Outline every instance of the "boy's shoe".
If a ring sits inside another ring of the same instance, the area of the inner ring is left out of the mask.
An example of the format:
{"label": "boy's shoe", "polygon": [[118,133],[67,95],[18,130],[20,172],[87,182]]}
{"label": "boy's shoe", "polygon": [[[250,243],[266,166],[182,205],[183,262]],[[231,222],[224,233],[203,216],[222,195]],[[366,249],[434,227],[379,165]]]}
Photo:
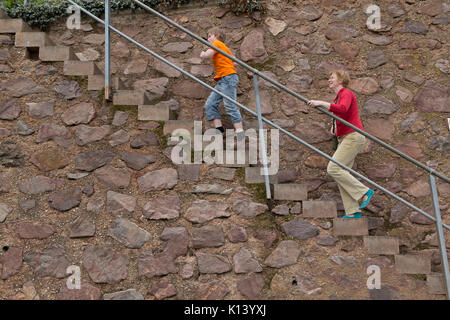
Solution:
{"label": "boy's shoe", "polygon": [[373,196],[374,192],[374,190],[370,189],[369,190],[364,196],[367,196],[367,199],[363,202],[362,203],[361,202],[360,209],[362,209],[368,205],[372,196]]}
{"label": "boy's shoe", "polygon": [[219,135],[224,136],[224,133],[223,133],[218,129],[216,127],[215,132],[216,130],[216,135]]}
{"label": "boy's shoe", "polygon": [[359,219],[363,217],[362,216],[360,212],[357,212],[352,215],[344,215],[342,218],[346,219],[355,218]]}

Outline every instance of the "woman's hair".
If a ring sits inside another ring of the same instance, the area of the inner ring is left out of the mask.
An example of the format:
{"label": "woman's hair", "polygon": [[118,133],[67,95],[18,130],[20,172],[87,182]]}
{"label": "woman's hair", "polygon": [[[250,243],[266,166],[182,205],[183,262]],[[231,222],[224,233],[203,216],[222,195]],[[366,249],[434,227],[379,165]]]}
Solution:
{"label": "woman's hair", "polygon": [[345,87],[349,84],[350,80],[350,77],[348,72],[344,70],[334,70],[330,72],[329,75],[330,76],[333,74],[335,74],[338,80],[343,85],[341,86]]}
{"label": "woman's hair", "polygon": [[216,36],[216,38],[222,41],[223,41],[223,35],[224,37],[222,30],[218,27],[213,27],[208,30],[208,34],[212,34]]}

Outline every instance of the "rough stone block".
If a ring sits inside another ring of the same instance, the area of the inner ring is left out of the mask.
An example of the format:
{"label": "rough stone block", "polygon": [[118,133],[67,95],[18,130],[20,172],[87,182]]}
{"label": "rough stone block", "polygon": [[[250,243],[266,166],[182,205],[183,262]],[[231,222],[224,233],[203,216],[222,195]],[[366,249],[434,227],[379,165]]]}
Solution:
{"label": "rough stone block", "polygon": [[115,105],[136,106],[145,104],[149,102],[146,95],[144,91],[136,90],[119,90],[114,93],[113,98],[113,104]]}
{"label": "rough stone block", "polygon": [[336,203],[333,201],[302,201],[303,209],[303,217],[308,218],[333,218],[337,217],[337,212]]}
{"label": "rough stone block", "polygon": [[[101,75],[89,75],[88,78],[88,90],[96,90],[94,91],[100,90],[104,88],[105,79],[105,75],[99,74]],[[114,90],[125,90],[126,88],[122,81],[121,81],[119,77],[114,77],[110,80],[111,85]]]}
{"label": "rough stone block", "polygon": [[368,235],[368,221],[366,218],[356,219],[352,219],[334,218],[333,223],[333,232],[335,236],[363,236]]}
{"label": "rough stone block", "polygon": [[0,22],[0,33],[15,33],[25,31],[31,31],[31,28],[21,19],[1,19]]}
{"label": "rough stone block", "polygon": [[42,46],[39,50],[39,59],[42,61],[61,61],[78,60],[78,59],[75,55],[71,47],[65,46]]}
{"label": "rough stone block", "polygon": [[395,255],[399,254],[399,241],[396,237],[373,236],[364,237],[364,245],[367,250],[369,254]]}
{"label": "rough stone block", "polygon": [[408,254],[406,255],[395,255],[395,261],[396,271],[400,273],[407,274],[431,274],[431,260],[430,256],[426,255],[414,254]]}
{"label": "rough stone block", "polygon": [[192,139],[194,135],[194,121],[192,120],[169,120],[164,124],[163,133],[165,135],[171,135],[174,130],[182,128],[187,130],[190,132]]}
{"label": "rough stone block", "polygon": [[[264,183],[265,183],[265,179],[264,175],[261,174],[261,169],[263,169],[263,167],[246,167],[245,170],[245,183],[251,184]],[[275,184],[279,181],[277,181],[277,176],[276,174],[274,175],[269,175],[269,181],[271,184]]]}
{"label": "rough stone block", "polygon": [[300,201],[307,200],[307,186],[303,184],[274,184],[274,199],[277,200],[285,200]]}
{"label": "rough stone block", "polygon": [[48,46],[53,44],[51,40],[49,38],[46,33],[42,32],[17,32],[15,36],[15,46],[18,47],[41,47]]}
{"label": "rough stone block", "polygon": [[[245,151],[245,162],[243,163],[238,163],[237,153],[235,149],[231,149],[235,151],[233,151],[233,160],[228,161],[228,164],[227,161],[226,150],[226,146],[224,146],[223,156],[223,160],[219,165],[224,167],[231,168],[237,168],[246,167],[250,165],[249,156],[249,151],[247,148]],[[209,142],[203,145],[205,146],[210,143]]]}
{"label": "rough stone block", "polygon": [[170,109],[170,105],[139,105],[138,108],[138,120],[148,120],[161,121],[174,120],[175,118],[173,113]]}
{"label": "rough stone block", "polygon": [[88,78],[88,90],[92,91],[96,91],[100,90],[104,88],[104,83],[105,83],[103,75],[89,75]]}
{"label": "rough stone block", "polygon": [[427,281],[428,293],[433,294],[446,294],[446,291],[444,277],[441,273],[435,273],[431,274],[427,274]]}
{"label": "rough stone block", "polygon": [[73,61],[65,61],[64,64],[64,75],[75,75],[79,76],[86,75],[103,74],[102,73],[95,63],[91,61],[77,61],[71,60]]}
{"label": "rough stone block", "polygon": [[200,179],[200,165],[198,164],[181,164],[180,166],[179,164],[177,168],[178,172],[178,177],[180,180],[199,181]]}

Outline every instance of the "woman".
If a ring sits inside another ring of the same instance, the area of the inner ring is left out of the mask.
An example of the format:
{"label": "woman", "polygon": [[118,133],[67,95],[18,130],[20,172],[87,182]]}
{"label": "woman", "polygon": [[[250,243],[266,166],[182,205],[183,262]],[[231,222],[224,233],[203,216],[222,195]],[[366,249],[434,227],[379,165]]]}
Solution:
{"label": "woman", "polygon": [[[332,112],[337,116],[363,130],[363,126],[359,117],[356,97],[350,89],[345,88],[350,81],[349,75],[346,71],[340,70],[334,70],[329,75],[329,86],[337,95],[333,103],[317,100],[310,100],[307,104],[311,107],[316,107],[321,106]],[[346,214],[342,218],[361,218],[361,209],[367,206],[374,192],[373,190],[368,188],[355,178],[346,170],[334,163],[330,161],[327,168],[327,172],[332,176],[338,185]],[[336,125],[331,128],[330,133],[338,138],[338,147],[332,158],[350,168],[352,167],[356,156],[365,146],[365,137],[354,130],[338,121],[336,121]],[[362,199],[361,205],[357,202]]]}

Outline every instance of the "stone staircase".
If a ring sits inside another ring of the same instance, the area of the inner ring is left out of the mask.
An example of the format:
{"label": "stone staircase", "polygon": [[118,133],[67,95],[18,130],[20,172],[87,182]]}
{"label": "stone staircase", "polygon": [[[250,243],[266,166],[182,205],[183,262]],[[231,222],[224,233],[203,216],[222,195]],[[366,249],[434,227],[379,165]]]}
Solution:
{"label": "stone staircase", "polygon": [[[387,256],[394,257],[396,271],[400,274],[427,275],[427,282],[430,294],[444,294],[442,282],[442,275],[431,273],[431,256],[426,254],[400,254],[399,239],[395,237],[377,236],[370,236],[368,219],[343,219],[338,216],[336,202],[308,199],[308,188],[306,184],[292,183],[278,183],[278,176],[273,174],[270,178],[273,199],[277,205],[270,213],[282,216],[293,216],[287,235],[291,238],[302,240],[312,237],[304,235],[306,228],[316,228],[315,225],[332,220],[332,229],[328,230],[336,239],[352,237],[363,240],[363,245],[368,256]],[[10,34],[15,36],[15,47],[27,49],[27,57],[37,53],[40,61],[47,62],[64,62],[63,71],[64,76],[76,76],[87,77],[89,91],[98,91],[103,89],[104,83],[103,72],[94,61],[80,61],[75,54],[72,46],[65,46],[55,45],[46,33],[33,31],[20,19],[10,19],[4,13],[0,12],[0,34]],[[193,120],[177,120],[175,111],[179,110],[168,103],[154,103],[145,90],[127,88],[118,76],[112,78],[113,93],[112,106],[136,106],[138,113],[138,120],[153,121],[164,121],[163,135],[170,135],[172,131],[178,128],[183,128],[193,131]],[[260,173],[260,167],[246,164],[244,170],[244,182],[249,186],[264,183],[264,178]],[[198,171],[199,166],[191,165],[180,165],[178,169],[178,178],[182,180],[198,181]],[[193,248],[202,248],[201,240]],[[204,189],[200,189],[199,193],[209,193]],[[171,239],[169,234],[166,239]],[[213,190],[213,194],[219,193]]]}

